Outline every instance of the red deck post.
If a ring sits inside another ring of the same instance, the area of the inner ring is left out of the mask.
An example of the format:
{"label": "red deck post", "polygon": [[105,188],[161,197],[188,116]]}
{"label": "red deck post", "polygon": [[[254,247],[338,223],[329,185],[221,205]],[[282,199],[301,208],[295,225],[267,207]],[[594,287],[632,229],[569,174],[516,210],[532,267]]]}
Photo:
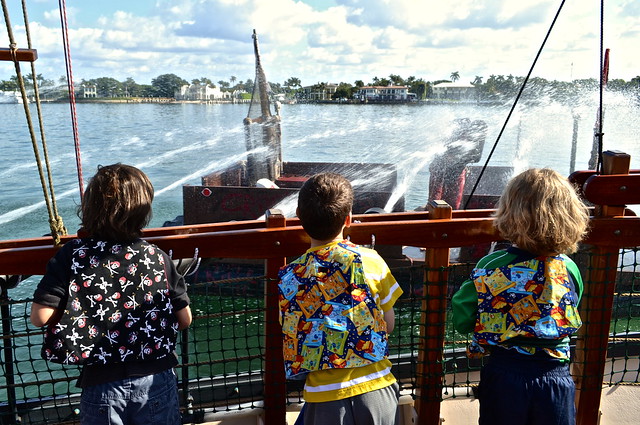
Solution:
{"label": "red deck post", "polygon": [[[266,280],[264,288],[265,298],[265,354],[263,386],[264,413],[265,425],[280,425],[286,423],[286,403],[287,399],[282,346],[282,330],[279,321],[279,303],[277,286],[279,269],[286,264],[286,257],[266,258],[265,263]],[[272,209],[266,211],[266,228],[286,228],[286,219],[280,210]],[[281,243],[276,240],[276,244]]]}
{"label": "red deck post", "polygon": [[[572,366],[576,387],[577,425],[594,425],[598,423],[602,388],[615,289],[619,251],[619,247],[594,246],[591,251],[590,263],[584,280],[585,286],[580,308],[583,324],[579,331],[576,343],[576,355]],[[619,152],[606,151],[603,155],[603,174],[629,174],[630,156]],[[598,205],[595,211],[595,219],[624,215],[625,206]]]}
{"label": "red deck post", "polygon": [[[442,366],[446,319],[449,254],[449,248],[433,248],[427,250],[425,256],[425,265],[427,269],[425,273],[424,298],[422,303],[421,322],[421,336],[418,358],[417,382],[415,406],[418,417],[418,423],[426,425],[438,425],[440,421],[440,404],[442,396],[443,370]],[[448,220],[452,219],[452,208],[444,201],[435,200],[428,203],[429,219],[434,220],[441,219]],[[447,234],[441,234],[440,238],[447,238]]]}

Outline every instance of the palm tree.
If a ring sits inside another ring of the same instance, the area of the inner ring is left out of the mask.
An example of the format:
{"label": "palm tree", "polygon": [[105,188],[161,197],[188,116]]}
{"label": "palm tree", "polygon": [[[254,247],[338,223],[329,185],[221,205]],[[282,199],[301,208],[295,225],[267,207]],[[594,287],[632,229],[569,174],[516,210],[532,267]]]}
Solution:
{"label": "palm tree", "polygon": [[292,77],[290,78],[284,82],[284,85],[289,88],[294,87],[292,88],[300,87],[301,85],[301,81],[300,79],[295,77]]}
{"label": "palm tree", "polygon": [[395,85],[400,86],[405,85],[405,82],[403,78],[398,75],[394,74],[390,74],[389,76],[389,80]]}
{"label": "palm tree", "polygon": [[455,71],[451,73],[450,78],[453,82],[456,82],[460,77],[459,72],[457,71]]}

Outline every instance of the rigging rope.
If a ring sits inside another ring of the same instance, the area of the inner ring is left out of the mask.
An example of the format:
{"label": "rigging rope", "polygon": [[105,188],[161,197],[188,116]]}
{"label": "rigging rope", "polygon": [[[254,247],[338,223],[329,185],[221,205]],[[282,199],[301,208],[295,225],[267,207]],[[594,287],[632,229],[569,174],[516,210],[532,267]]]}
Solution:
{"label": "rigging rope", "polygon": [[609,59],[609,49],[606,49],[603,56],[604,44],[604,0],[601,0],[600,11],[600,59],[599,69],[601,70],[599,84],[599,106],[596,115],[596,119],[593,132],[593,141],[590,158],[588,163],[589,169],[596,170],[596,173],[601,173],[602,169],[603,135],[603,122],[604,118],[603,97],[603,93],[608,81]]}
{"label": "rigging rope", "polygon": [[[61,218],[58,214],[57,204],[56,200],[50,164],[44,129],[42,110],[38,85],[36,75],[35,62],[31,61],[31,66],[34,88],[34,94],[38,117],[38,123],[40,131],[40,135],[43,147],[43,153],[45,161],[48,183],[51,196],[52,209],[54,213],[53,219],[50,219],[50,227],[55,230],[56,234],[67,235],[66,229]],[[26,0],[22,0],[22,9],[28,48],[32,49],[31,35],[28,24],[29,21],[27,11]],[[54,236],[55,243],[59,245],[59,238]]]}
{"label": "rigging rope", "polygon": [[606,69],[603,65],[604,33],[604,0],[601,0],[600,32],[600,85],[599,90],[598,131],[597,135],[598,141],[598,146],[597,173],[601,173],[602,169],[603,137],[603,91],[606,84],[606,79],[608,79],[608,56],[606,62]]}
{"label": "rigging rope", "polygon": [[488,166],[488,164],[492,157],[511,117],[529,79],[546,43],[562,9],[566,0],[563,0],[560,5],[543,41],[530,68],[528,73],[523,82],[505,121],[483,166],[466,201],[463,209],[467,209],[468,205],[474,194],[485,171]]}
{"label": "rigging rope", "polygon": [[[42,188],[49,217],[49,224],[55,245],[60,245],[60,236],[68,234],[62,220],[58,214],[50,168],[47,145],[44,135],[43,127],[42,114],[37,81],[37,76],[34,63],[32,61],[32,76],[34,87],[34,92],[37,108],[41,138],[45,160],[45,165],[48,177],[49,190],[47,187],[47,182],[44,175],[43,165],[40,156],[34,127],[28,103],[28,98],[24,81],[19,62],[16,55],[17,49],[17,44],[12,29],[6,1],[2,0],[2,5],[10,46],[11,55],[15,66],[18,83],[23,101],[23,105],[36,161]],[[31,41],[25,1],[23,0],[22,3],[25,28],[29,47],[31,50]]]}
{"label": "rigging rope", "polygon": [[59,5],[63,43],[66,68],[67,82],[69,93],[70,106],[75,150],[77,174],[78,174],[78,182],[80,194],[80,199],[82,199],[84,191],[83,184],[82,168],[79,135],[77,121],[75,94],[71,62],[71,58],[69,46],[68,31],[66,8],[66,4],[65,0],[59,0]]}

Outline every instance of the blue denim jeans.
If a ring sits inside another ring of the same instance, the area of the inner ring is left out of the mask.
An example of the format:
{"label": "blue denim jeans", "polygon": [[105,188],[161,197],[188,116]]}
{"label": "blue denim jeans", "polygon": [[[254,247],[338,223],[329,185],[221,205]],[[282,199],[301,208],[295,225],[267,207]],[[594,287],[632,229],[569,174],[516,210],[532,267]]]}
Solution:
{"label": "blue denim jeans", "polygon": [[80,419],[82,425],[131,425],[154,424],[181,425],[176,378],[172,368],[150,376],[134,377],[84,388],[81,397]]}

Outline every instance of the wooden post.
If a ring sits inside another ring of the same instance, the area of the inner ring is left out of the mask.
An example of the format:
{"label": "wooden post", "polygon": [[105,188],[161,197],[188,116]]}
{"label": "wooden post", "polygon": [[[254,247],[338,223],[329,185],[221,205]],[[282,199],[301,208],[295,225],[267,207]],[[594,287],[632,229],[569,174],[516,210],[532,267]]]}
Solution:
{"label": "wooden post", "polygon": [[[420,346],[418,356],[416,400],[415,406],[418,417],[418,423],[426,425],[438,425],[440,421],[440,404],[442,396],[443,370],[442,365],[445,333],[448,284],[449,248],[427,249],[425,256],[425,264],[426,268],[424,290],[425,298],[422,303],[420,334]],[[429,219],[452,219],[452,208],[445,201],[433,200],[428,203]],[[443,234],[439,236],[446,239],[448,234]]]}
{"label": "wooden post", "polygon": [[[265,425],[280,425],[286,423],[286,404],[287,400],[283,353],[282,348],[282,330],[279,320],[278,275],[279,268],[286,264],[286,257],[274,257],[265,260],[265,268],[266,280],[264,288],[265,300],[265,353],[263,388],[265,419]],[[281,228],[286,227],[286,219],[280,210],[270,209],[265,212],[267,228]],[[281,242],[277,241],[276,246]]]}
{"label": "wooden post", "polygon": [[[578,333],[575,356],[572,366],[572,370],[576,384],[577,425],[596,425],[599,421],[599,410],[613,303],[613,297],[616,281],[619,251],[617,247],[594,246],[591,251],[591,257],[584,281],[585,285],[580,308],[583,324]],[[629,174],[630,156],[621,152],[605,151],[603,155],[603,174]],[[624,214],[624,206],[614,206],[600,205],[595,208],[595,218],[611,217]]]}

